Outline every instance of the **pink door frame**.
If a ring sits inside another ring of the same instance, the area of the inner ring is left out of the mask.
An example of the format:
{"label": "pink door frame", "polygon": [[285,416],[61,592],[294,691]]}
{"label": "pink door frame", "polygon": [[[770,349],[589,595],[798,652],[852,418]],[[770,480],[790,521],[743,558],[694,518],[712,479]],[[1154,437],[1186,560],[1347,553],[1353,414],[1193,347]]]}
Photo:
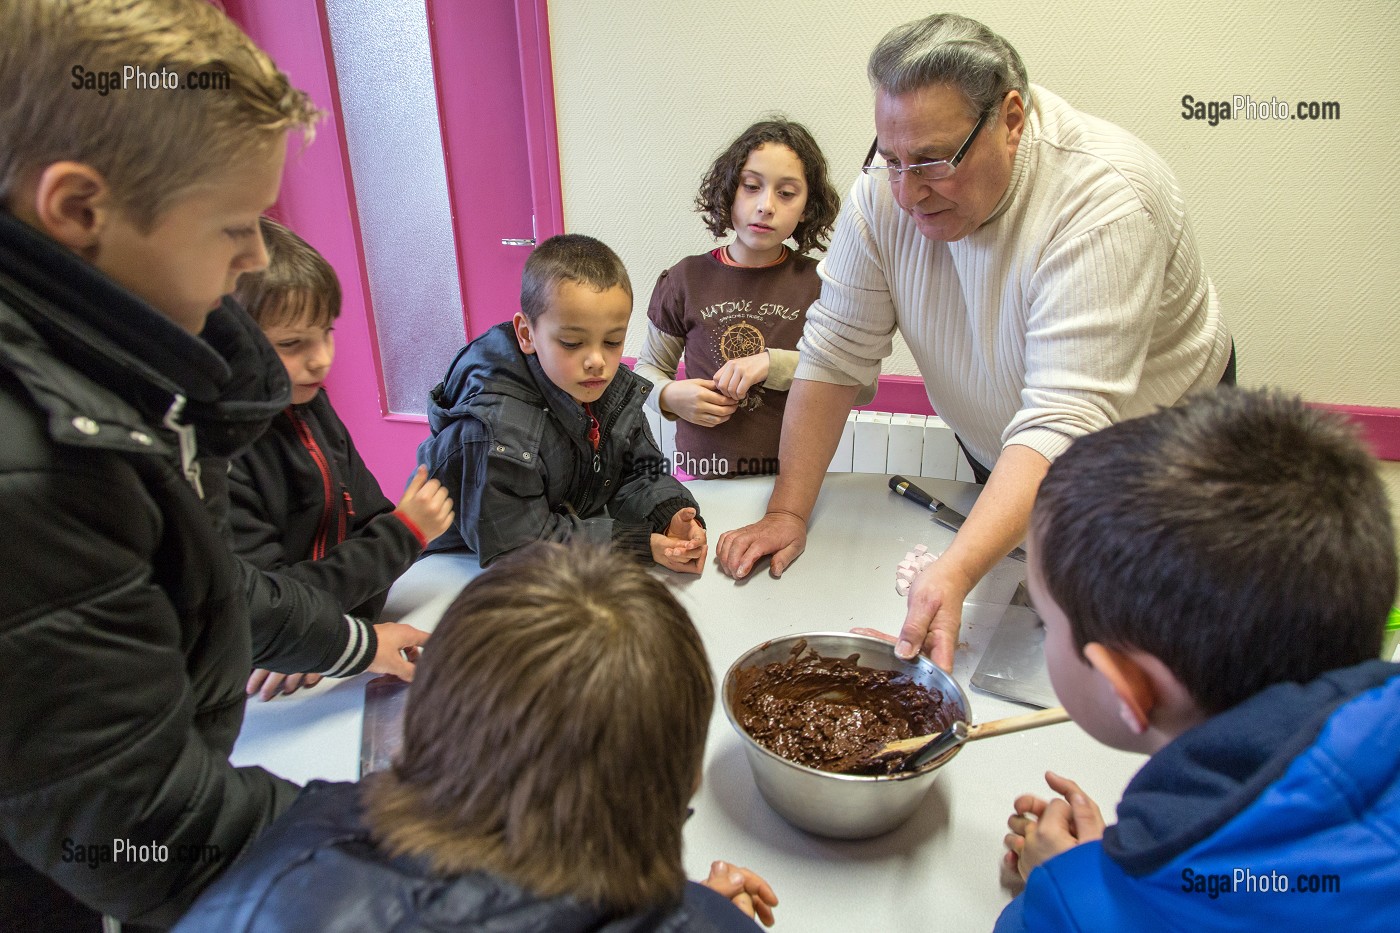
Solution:
{"label": "pink door frame", "polygon": [[520,275],[531,249],[523,245],[505,245],[506,238],[529,243],[563,231],[558,158],[547,45],[539,47],[534,37],[548,34],[542,2],[530,10],[502,2],[466,3],[461,0],[426,0],[434,79],[467,338],[471,340],[495,324],[509,319],[519,307]]}
{"label": "pink door frame", "polygon": [[[326,113],[311,147],[292,141],[276,213],[324,255],[340,277],[343,295],[342,315],[336,327],[337,361],[327,384],[337,410],[349,429],[367,465],[393,499],[411,474],[418,443],[429,434],[424,417],[389,414],[367,278],[328,25],[322,0],[224,0],[227,12]],[[513,49],[485,45],[473,47],[473,55],[496,57],[496,68],[520,69],[525,104],[524,119],[537,230],[540,238],[564,231],[546,0],[513,0],[520,47]],[[444,152],[467,152],[465,120],[442,120],[458,128],[450,139],[444,129]],[[440,86],[441,57],[434,55],[434,81]],[[467,321],[469,334],[482,329]]]}

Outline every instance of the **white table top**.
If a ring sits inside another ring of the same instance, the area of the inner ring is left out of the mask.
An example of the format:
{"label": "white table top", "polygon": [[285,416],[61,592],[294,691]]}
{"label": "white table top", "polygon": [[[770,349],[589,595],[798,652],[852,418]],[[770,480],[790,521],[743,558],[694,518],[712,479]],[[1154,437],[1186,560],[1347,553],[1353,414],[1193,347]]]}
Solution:
{"label": "white table top", "polygon": [[[793,828],[773,812],[759,795],[739,741],[717,703],[706,752],[704,781],[685,831],[685,862],[691,878],[703,878],[716,857],[749,867],[768,878],[780,899],[776,929],[794,931],[854,931],[890,929],[988,930],[1011,894],[999,884],[999,862],[1012,800],[1026,790],[1049,796],[1042,775],[1048,768],[1075,779],[1099,802],[1109,820],[1123,788],[1145,759],[1099,745],[1072,722],[985,740],[968,747],[941,773],[919,814],[894,833],[864,841],[828,841]],[[712,561],[702,577],[672,577],[707,646],[718,686],[732,661],[766,639],[788,634],[866,626],[895,633],[904,617],[904,599],[894,592],[895,566],[917,543],[938,554],[952,541],[952,532],[933,522],[927,512],[889,492],[883,474],[830,474],[812,520],[806,552],[776,581],[762,569],[739,584],[723,575]],[[237,765],[259,764],[292,780],[351,780],[357,776],[365,674],[266,703],[251,701],[233,759]],[[954,675],[970,697],[974,723],[1027,712],[1027,708],[970,688],[969,679],[1026,566],[1008,557],[969,594]],[[480,569],[471,555],[435,555],[417,563],[392,589],[386,615],[430,630],[458,591]],[[741,526],[761,516],[772,486],[770,477],[691,483],[713,542],[721,531]],[[918,484],[964,512],[972,506],[978,486],[923,478]]]}

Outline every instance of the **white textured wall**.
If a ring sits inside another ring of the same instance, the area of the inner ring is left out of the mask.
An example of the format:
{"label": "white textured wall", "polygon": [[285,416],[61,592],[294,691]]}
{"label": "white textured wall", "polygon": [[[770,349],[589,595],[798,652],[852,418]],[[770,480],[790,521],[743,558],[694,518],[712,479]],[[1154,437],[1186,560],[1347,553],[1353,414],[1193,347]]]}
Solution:
{"label": "white textured wall", "polygon": [[[1238,343],[1242,383],[1281,385],[1317,401],[1400,408],[1400,96],[1400,5],[1393,0],[1278,2],[1051,0],[1030,4],[991,0],[957,7],[1003,35],[1019,49],[1031,77],[1077,106],[1132,130],[1165,156],[1183,185],[1204,256]],[[835,183],[844,196],[873,135],[872,96],[863,73],[868,52],[886,29],[939,8],[900,0],[695,0],[550,0],[550,23],[566,218],[569,229],[598,236],[619,251],[633,275],[638,297],[630,353],[657,273],[682,257],[713,244],[690,206],[701,175],[717,150],[760,114],[778,110],[810,126],[833,166]],[[1189,93],[1200,99],[1226,99],[1241,93],[1260,99],[1340,101],[1340,121],[1232,122],[1212,127],[1182,118],[1180,98]],[[910,355],[901,344],[884,372],[914,373]],[[1393,503],[1400,503],[1400,464],[1385,465]]]}

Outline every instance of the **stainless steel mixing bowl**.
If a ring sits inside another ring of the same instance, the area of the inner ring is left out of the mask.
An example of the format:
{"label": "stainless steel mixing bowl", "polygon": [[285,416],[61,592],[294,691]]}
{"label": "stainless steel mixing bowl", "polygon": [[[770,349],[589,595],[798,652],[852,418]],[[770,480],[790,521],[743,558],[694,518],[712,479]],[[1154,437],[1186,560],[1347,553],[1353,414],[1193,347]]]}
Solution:
{"label": "stainless steel mixing bowl", "polygon": [[915,772],[873,776],[838,774],[814,769],[788,760],[764,748],[745,732],[733,715],[736,670],[788,660],[799,640],[825,657],[859,656],[860,665],[905,673],[916,682],[940,693],[953,710],[953,718],[971,722],[969,699],[956,681],[923,656],[909,663],[894,656],[893,645],[874,637],[836,632],[795,634],[767,641],[745,653],[731,665],[724,678],[722,694],[725,714],[741,739],[759,791],[771,807],[794,826],[820,836],[845,839],[869,838],[896,829],[916,811],[943,767],[957,755],[959,747]]}

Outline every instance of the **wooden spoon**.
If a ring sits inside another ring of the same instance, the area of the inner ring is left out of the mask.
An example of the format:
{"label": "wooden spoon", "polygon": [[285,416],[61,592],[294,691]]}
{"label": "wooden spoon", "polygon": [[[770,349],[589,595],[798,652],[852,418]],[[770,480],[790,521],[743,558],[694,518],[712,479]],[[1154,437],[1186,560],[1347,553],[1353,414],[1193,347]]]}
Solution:
{"label": "wooden spoon", "polygon": [[969,727],[959,721],[942,732],[891,741],[870,755],[863,764],[871,764],[902,757],[904,761],[897,770],[904,770],[923,763],[924,753],[941,741],[945,747],[938,749],[939,754],[961,743],[1069,721],[1069,716],[1063,707],[1054,707],[1032,713],[1003,718]]}

